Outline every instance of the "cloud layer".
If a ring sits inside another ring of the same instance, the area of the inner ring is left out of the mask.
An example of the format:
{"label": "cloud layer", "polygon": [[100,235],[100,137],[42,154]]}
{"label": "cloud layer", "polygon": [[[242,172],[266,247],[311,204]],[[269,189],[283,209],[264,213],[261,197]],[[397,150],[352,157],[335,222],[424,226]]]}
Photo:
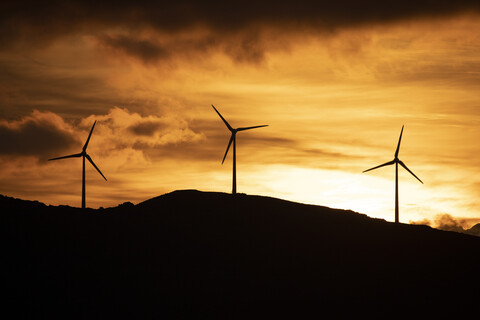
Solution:
{"label": "cloud layer", "polygon": [[[281,39],[285,33],[330,33],[338,29],[373,24],[395,22],[414,18],[450,16],[460,13],[478,13],[480,9],[479,1],[471,0],[433,2],[428,0],[406,1],[386,1],[373,0],[360,2],[351,0],[329,1],[260,1],[224,2],[215,0],[203,1],[184,0],[173,2],[121,1],[111,5],[96,1],[56,1],[45,3],[39,3],[35,1],[12,1],[4,3],[0,12],[0,48],[7,48],[13,45],[44,45],[63,37],[74,34],[88,34],[98,38],[99,42],[104,45],[149,62],[188,52],[207,52],[211,47],[219,48],[236,60],[259,62],[263,57],[265,44],[279,42],[285,44]],[[201,34],[195,39],[186,39],[182,36],[193,31]],[[180,41],[171,41],[172,36]],[[265,30],[270,30],[266,36]]]}
{"label": "cloud layer", "polygon": [[77,125],[69,123],[55,113],[35,110],[29,115],[17,120],[9,121],[0,119],[0,155],[10,155],[33,156],[40,158],[52,157],[68,150],[80,149],[94,121],[99,121],[95,129],[95,145],[105,153],[114,150],[121,150],[126,148],[145,149],[191,142],[197,142],[206,138],[203,134],[192,131],[185,120],[172,116],[143,116],[134,112],[130,112],[126,109],[114,107],[105,115],[91,116],[83,120]]}
{"label": "cloud layer", "polygon": [[41,112],[35,109],[32,114],[19,120],[10,121],[0,120],[0,155],[14,155],[46,157],[49,155],[67,150],[78,141],[74,135],[72,126],[68,124],[59,116],[50,112]]}
{"label": "cloud layer", "polygon": [[116,107],[109,110],[108,114],[102,115],[93,115],[82,120],[81,125],[87,127],[96,120],[100,122],[101,126],[98,133],[101,137],[104,150],[108,150],[119,149],[129,147],[142,150],[143,149],[154,148],[162,146],[201,141],[206,138],[203,134],[193,131],[186,120],[173,115],[158,116],[154,115],[144,116],[126,109]]}
{"label": "cloud layer", "polygon": [[96,1],[51,1],[47,3],[39,3],[35,1],[9,1],[3,3],[0,18],[2,22],[2,42],[14,41],[20,35],[39,34],[45,37],[58,35],[79,30],[90,30],[101,25],[113,27],[123,25],[133,29],[146,26],[169,32],[174,32],[201,26],[229,32],[260,24],[279,26],[283,28],[299,27],[330,28],[376,22],[381,22],[425,16],[450,15],[460,12],[478,11],[480,7],[478,1],[470,0],[432,2],[427,0],[407,1],[388,1],[373,0],[357,2],[352,0],[328,1],[279,1],[255,1],[229,2],[213,0],[202,1],[194,0],[182,0],[174,2],[156,2],[139,0],[134,2],[128,1],[118,1],[113,5]]}

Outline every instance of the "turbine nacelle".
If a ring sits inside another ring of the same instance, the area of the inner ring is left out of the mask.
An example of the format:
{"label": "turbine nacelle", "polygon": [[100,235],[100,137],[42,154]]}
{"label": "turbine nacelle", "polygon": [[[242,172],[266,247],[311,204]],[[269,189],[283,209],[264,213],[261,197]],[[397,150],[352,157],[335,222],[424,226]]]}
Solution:
{"label": "turbine nacelle", "polygon": [[235,139],[237,132],[244,131],[257,128],[269,126],[267,125],[262,125],[247,127],[233,128],[219,112],[216,108],[212,105],[213,108],[225,124],[228,129],[231,133],[231,137],[228,144],[226,151],[222,160],[222,164],[223,164],[232,143],[232,142],[235,143]]}
{"label": "turbine nacelle", "polygon": [[398,157],[401,141],[404,128],[404,126],[402,126],[402,127],[399,139],[393,160],[375,167],[369,169],[362,172],[363,173],[377,169],[381,167],[382,167],[395,164],[399,164],[410,173],[419,181],[423,184],[423,182],[409,169],[408,168]]}

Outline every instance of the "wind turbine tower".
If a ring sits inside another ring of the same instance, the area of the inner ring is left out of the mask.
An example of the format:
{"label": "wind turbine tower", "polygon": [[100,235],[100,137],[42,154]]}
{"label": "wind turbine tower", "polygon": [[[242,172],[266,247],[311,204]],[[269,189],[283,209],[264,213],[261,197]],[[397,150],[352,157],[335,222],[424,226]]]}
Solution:
{"label": "wind turbine tower", "polygon": [[230,132],[231,132],[231,137],[228,144],[226,151],[223,158],[222,163],[223,164],[228,152],[230,147],[233,141],[233,171],[232,190],[232,194],[236,194],[236,136],[237,132],[244,131],[256,128],[265,127],[269,125],[262,125],[247,127],[233,128],[225,119],[213,105],[212,106],[213,108],[225,124]]}
{"label": "wind turbine tower", "polygon": [[95,164],[92,159],[87,153],[86,150],[93,131],[96,123],[96,121],[95,121],[91,129],[87,139],[83,147],[82,152],[75,154],[60,157],[49,159],[48,160],[50,161],[63,159],[70,158],[75,158],[82,157],[82,161],[83,165],[82,170],[82,209],[85,209],[86,205],[85,196],[85,158],[87,159],[106,181],[108,181],[107,180],[100,170]]}
{"label": "wind turbine tower", "polygon": [[395,223],[399,223],[399,206],[398,183],[398,166],[399,164],[419,181],[423,184],[423,182],[404,164],[398,157],[401,142],[404,126],[402,126],[401,132],[398,143],[395,153],[394,159],[391,161],[372,168],[364,171],[362,172],[364,173],[381,167],[390,165],[395,164]]}

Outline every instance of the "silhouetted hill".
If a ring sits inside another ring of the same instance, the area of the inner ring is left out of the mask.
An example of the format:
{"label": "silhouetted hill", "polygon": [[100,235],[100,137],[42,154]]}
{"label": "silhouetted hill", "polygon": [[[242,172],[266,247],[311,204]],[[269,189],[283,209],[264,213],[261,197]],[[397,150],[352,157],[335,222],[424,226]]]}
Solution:
{"label": "silhouetted hill", "polygon": [[479,236],[480,238],[480,223],[477,223],[469,229],[465,230],[464,233],[472,235]]}
{"label": "silhouetted hill", "polygon": [[65,318],[190,318],[223,319],[282,318],[334,316],[367,314],[371,317],[386,318],[422,311],[430,313],[474,312],[480,296],[477,283],[479,268],[480,238],[453,232],[440,231],[426,226],[395,224],[353,212],[297,203],[266,197],[185,190],[172,192],[135,205],[127,203],[111,208],[95,210],[52,206],[0,196],[1,220],[0,224],[2,261],[1,270],[4,312],[15,311],[19,318],[50,318],[55,316]]}

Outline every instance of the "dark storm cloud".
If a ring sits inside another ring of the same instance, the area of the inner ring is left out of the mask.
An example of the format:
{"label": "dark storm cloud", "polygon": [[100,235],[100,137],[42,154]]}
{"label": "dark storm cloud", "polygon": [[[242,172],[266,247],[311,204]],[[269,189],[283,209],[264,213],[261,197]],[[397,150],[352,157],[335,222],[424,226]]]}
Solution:
{"label": "dark storm cloud", "polygon": [[264,60],[265,52],[268,46],[286,47],[284,42],[280,46],[276,40],[269,39],[267,35],[260,35],[249,30],[244,32],[237,32],[227,37],[223,35],[213,34],[193,39],[183,39],[179,37],[175,37],[168,39],[159,39],[163,37],[152,37],[140,40],[135,32],[128,34],[104,35],[97,38],[99,44],[103,47],[108,48],[113,50],[138,59],[147,64],[176,57],[190,58],[195,55],[208,53],[211,49],[217,49],[223,52],[229,56],[235,61],[239,62],[258,63]]}
{"label": "dark storm cloud", "polygon": [[143,61],[148,63],[150,62],[154,62],[160,59],[164,59],[169,58],[171,54],[168,49],[159,44],[152,41],[135,39],[124,35],[108,36],[106,35],[99,38],[99,41],[104,45],[113,49],[119,50],[128,55],[138,57]]}
{"label": "dark storm cloud", "polygon": [[[249,2],[207,1],[180,1],[170,2],[140,1],[118,1],[113,4],[97,1],[53,1],[48,3],[35,1],[4,1],[0,8],[0,48],[17,42],[30,43],[35,42],[42,43],[64,35],[76,32],[89,32],[95,35],[101,28],[114,28],[119,26],[132,30],[148,27],[164,32],[174,32],[191,29],[199,25],[226,35],[254,26],[265,25],[284,30],[301,29],[328,30],[371,23],[379,23],[419,17],[447,16],[462,12],[478,12],[480,8],[479,0],[439,1],[424,0],[382,1],[378,0],[360,1],[349,0],[327,1],[253,1]],[[139,41],[131,45],[142,52],[146,49],[154,53],[161,49]],[[118,42],[123,39],[113,39]]]}
{"label": "dark storm cloud", "polygon": [[136,135],[145,136],[152,136],[159,130],[164,126],[159,122],[147,121],[130,126],[129,130]]}
{"label": "dark storm cloud", "polygon": [[[205,53],[210,49],[215,48],[222,42],[211,36],[203,37],[199,39],[182,39],[178,37],[174,37],[169,39],[162,38],[161,36],[152,36],[145,38],[139,38],[139,35],[134,32],[127,34],[104,35],[97,37],[98,44],[102,47],[136,58],[147,64],[156,62],[160,60],[167,60],[174,56],[177,57],[190,58],[192,54]],[[227,51],[235,46],[229,43],[224,50]],[[238,54],[242,54],[241,50]]]}
{"label": "dark storm cloud", "polygon": [[4,121],[0,122],[0,155],[31,155],[46,158],[54,155],[59,152],[67,150],[73,145],[78,143],[75,137],[68,131],[63,128],[61,119],[57,116],[47,113],[34,112],[32,116],[27,117],[19,121],[9,122]]}
{"label": "dark storm cloud", "polygon": [[64,112],[66,105],[71,114],[83,115],[107,108],[112,105],[129,105],[127,101],[120,99],[113,91],[108,89],[102,79],[92,75],[75,73],[69,74],[62,70],[58,71],[52,66],[45,66],[31,60],[26,63],[7,60],[0,62],[0,118],[9,119],[20,116],[26,116],[34,109],[46,109],[58,113]]}

